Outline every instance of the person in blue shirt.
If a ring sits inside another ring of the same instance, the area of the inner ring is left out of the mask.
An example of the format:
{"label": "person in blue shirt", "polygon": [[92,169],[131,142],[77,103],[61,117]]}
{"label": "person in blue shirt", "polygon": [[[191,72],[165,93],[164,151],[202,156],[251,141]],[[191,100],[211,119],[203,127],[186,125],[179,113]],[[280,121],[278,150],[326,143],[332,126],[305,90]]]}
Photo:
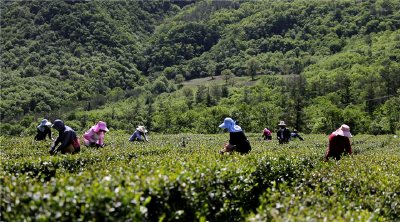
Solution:
{"label": "person in blue shirt", "polygon": [[303,141],[305,140],[299,135],[297,130],[295,128],[291,134],[291,139],[289,140],[292,140],[297,137],[298,138]]}
{"label": "person in blue shirt", "polygon": [[[149,142],[148,137],[147,139],[146,133],[148,132],[145,128],[144,126],[138,126],[138,128],[136,128],[136,130],[130,138],[129,141],[134,141],[145,142],[143,141]],[[143,136],[144,138],[144,139],[142,138]]]}

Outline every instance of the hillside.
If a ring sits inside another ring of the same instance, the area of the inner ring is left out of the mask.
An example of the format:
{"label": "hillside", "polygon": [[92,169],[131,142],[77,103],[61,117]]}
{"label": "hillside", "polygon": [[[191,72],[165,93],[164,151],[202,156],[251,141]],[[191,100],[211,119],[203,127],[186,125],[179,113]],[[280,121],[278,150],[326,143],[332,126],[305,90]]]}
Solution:
{"label": "hillside", "polygon": [[[400,1],[359,2],[345,1],[251,1],[247,2],[225,1],[171,2],[107,2],[103,1],[81,2],[21,2],[1,3],[1,108],[2,132],[15,135],[28,130],[24,128],[36,123],[36,118],[65,119],[68,124],[80,130],[101,119],[106,121],[114,129],[130,130],[140,123],[155,131],[173,133],[184,131],[215,134],[218,130],[215,126],[203,127],[204,123],[215,123],[228,116],[238,119],[245,130],[256,132],[267,126],[273,128],[279,120],[285,120],[293,128],[316,133],[329,133],[343,123],[347,123],[358,132],[379,134],[384,133],[394,133],[399,130],[400,46]],[[226,85],[213,83],[194,86],[184,86],[183,81],[207,77],[226,78]],[[251,86],[247,86],[237,79],[251,74]],[[255,72],[270,73],[265,75],[254,76]]]}

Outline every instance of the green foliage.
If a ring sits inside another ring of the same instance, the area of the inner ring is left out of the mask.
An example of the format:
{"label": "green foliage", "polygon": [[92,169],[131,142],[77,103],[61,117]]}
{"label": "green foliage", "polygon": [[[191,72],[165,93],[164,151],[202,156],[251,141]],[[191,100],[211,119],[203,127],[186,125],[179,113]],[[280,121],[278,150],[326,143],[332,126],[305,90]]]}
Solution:
{"label": "green foliage", "polygon": [[259,70],[260,66],[260,62],[256,59],[254,58],[252,58],[246,62],[247,66],[246,73],[252,77],[252,80],[254,80],[254,76],[256,75],[258,70]]}
{"label": "green foliage", "polygon": [[[58,118],[73,121],[76,127],[82,128],[90,124],[93,119],[106,121],[117,129],[130,131],[133,125],[141,124],[148,125],[159,122],[160,102],[168,96],[172,111],[171,124],[180,126],[170,131],[165,124],[158,124],[157,131],[179,132],[179,127],[191,132],[200,129],[201,123],[195,121],[185,126],[187,116],[197,117],[209,107],[228,109],[228,116],[234,116],[237,108],[244,102],[250,106],[245,117],[251,120],[245,123],[248,131],[257,132],[266,127],[275,128],[277,121],[283,120],[304,132],[329,133],[343,123],[350,124],[355,133],[393,133],[398,131],[398,120],[388,106],[382,107],[391,98],[397,96],[400,85],[399,77],[400,5],[398,1],[357,2],[299,1],[260,1],[238,2],[234,1],[162,2],[104,2],[100,1],[80,2],[53,2],[49,4],[37,2],[0,2],[2,26],[1,51],[1,124],[10,123],[5,128],[4,135],[19,135],[29,123],[21,122],[24,116],[43,117],[53,121]],[[211,79],[194,91],[195,96],[182,96],[184,81],[211,75]],[[261,107],[275,107],[280,113],[258,115]],[[220,77],[226,76],[224,70],[230,70],[237,77],[225,79],[226,86],[221,86]],[[249,70],[253,81],[243,75]],[[133,102],[140,110],[132,110]],[[185,102],[185,108],[175,108]],[[256,72],[266,74],[260,77]]]}
{"label": "green foliage", "polygon": [[[399,170],[399,155],[393,155],[396,151],[399,141],[393,141],[384,139],[385,142],[376,140],[364,142],[357,146],[361,148],[362,153],[338,162],[330,162],[320,167],[306,172],[300,177],[287,183],[277,184],[267,190],[261,198],[261,204],[258,208],[256,213],[248,217],[246,221],[262,221],[275,220],[298,221],[308,221],[312,218],[319,220],[333,220],[337,221],[346,220],[351,220],[357,217],[360,220],[366,220],[389,221],[398,220],[400,209],[398,205],[399,199],[398,194],[400,177],[394,173]],[[382,142],[387,144],[381,145]]]}
{"label": "green foliage", "polygon": [[0,175],[2,186],[1,190],[3,217],[7,220],[15,219],[30,221],[40,219],[56,218],[62,221],[84,219],[90,221],[101,220],[105,217],[115,220],[177,220],[193,221],[202,220],[217,220],[244,221],[245,219],[261,221],[270,220],[274,217],[284,220],[304,220],[330,218],[330,217],[347,219],[369,217],[373,215],[381,220],[398,220],[399,184],[398,169],[398,155],[394,155],[399,141],[382,136],[375,137],[359,135],[352,138],[354,155],[345,157],[338,161],[322,162],[327,148],[327,136],[317,135],[307,135],[305,141],[294,141],[286,145],[280,145],[275,141],[259,141],[259,134],[247,134],[253,150],[247,155],[229,154],[217,154],[228,138],[228,133],[217,135],[199,135],[193,134],[159,135],[149,134],[150,143],[135,143],[127,141],[130,135],[111,131],[104,136],[106,145],[104,149],[82,147],[82,151],[75,155],[59,155],[52,156],[48,155],[49,142],[35,141],[31,138],[10,138],[0,137],[2,163]]}

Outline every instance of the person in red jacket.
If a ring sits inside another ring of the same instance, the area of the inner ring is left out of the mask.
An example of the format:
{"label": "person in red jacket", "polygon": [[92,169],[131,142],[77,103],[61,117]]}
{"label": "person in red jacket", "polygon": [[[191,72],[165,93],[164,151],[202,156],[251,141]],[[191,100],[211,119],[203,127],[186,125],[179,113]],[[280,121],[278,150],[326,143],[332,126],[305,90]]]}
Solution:
{"label": "person in red jacket", "polygon": [[325,158],[324,162],[328,161],[330,157],[332,157],[337,160],[340,160],[342,154],[353,154],[351,145],[349,137],[353,137],[352,136],[350,132],[350,127],[346,125],[341,125],[341,127],[331,134],[329,138],[329,145],[326,157]]}
{"label": "person in red jacket", "polygon": [[264,140],[272,140],[272,136],[270,130],[269,131],[266,127],[263,131],[262,138],[263,136]]}

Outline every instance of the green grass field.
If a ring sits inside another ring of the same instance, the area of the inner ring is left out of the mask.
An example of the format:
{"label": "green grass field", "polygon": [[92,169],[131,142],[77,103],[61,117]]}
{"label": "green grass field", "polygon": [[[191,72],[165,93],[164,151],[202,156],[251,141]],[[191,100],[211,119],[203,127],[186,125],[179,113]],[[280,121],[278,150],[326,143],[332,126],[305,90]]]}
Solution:
{"label": "green grass field", "polygon": [[259,134],[247,134],[253,150],[248,155],[228,154],[217,154],[228,140],[228,134],[206,135],[183,134],[175,135],[149,135],[150,143],[128,142],[129,134],[108,133],[105,137],[106,148],[102,149],[83,147],[82,152],[75,155],[62,155],[50,156],[48,152],[50,141],[35,142],[30,138],[9,138],[1,137],[1,218],[5,221],[396,221],[400,220],[400,140],[391,136],[381,136],[361,135],[351,138],[354,154],[339,161],[322,162],[327,150],[328,136],[320,135],[304,135],[306,141],[294,141],[284,145],[278,145],[276,141],[264,141],[259,139]]}

